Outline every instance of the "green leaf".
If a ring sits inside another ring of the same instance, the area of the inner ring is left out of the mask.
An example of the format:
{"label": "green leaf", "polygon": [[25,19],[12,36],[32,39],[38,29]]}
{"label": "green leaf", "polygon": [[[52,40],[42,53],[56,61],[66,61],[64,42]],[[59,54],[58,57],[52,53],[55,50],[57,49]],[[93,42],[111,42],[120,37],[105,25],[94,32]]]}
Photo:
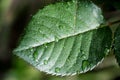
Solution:
{"label": "green leaf", "polygon": [[116,57],[117,61],[119,64],[120,66],[120,27],[118,27],[115,33],[115,53],[114,53]]}
{"label": "green leaf", "polygon": [[103,22],[103,18],[101,14],[101,10],[90,1],[88,0],[74,0],[72,1],[66,2],[62,2],[54,4],[47,6],[42,10],[41,10],[34,16],[26,29],[25,35],[23,36],[21,41],[19,45],[14,51],[14,53],[28,62],[34,66],[41,71],[47,72],[47,73],[55,75],[63,75],[61,76],[68,75],[72,75],[78,73],[82,73],[92,69],[101,61],[108,52],[109,49],[111,44],[111,32],[109,28],[105,28],[97,29],[102,22]]}

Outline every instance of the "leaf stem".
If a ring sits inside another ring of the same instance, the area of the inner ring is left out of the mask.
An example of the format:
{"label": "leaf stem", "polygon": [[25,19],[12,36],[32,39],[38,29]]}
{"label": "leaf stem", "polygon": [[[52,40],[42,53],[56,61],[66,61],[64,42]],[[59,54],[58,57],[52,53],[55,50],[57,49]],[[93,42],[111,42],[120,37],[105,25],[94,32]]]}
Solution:
{"label": "leaf stem", "polygon": [[[106,22],[101,25],[101,27],[107,27],[107,26],[111,26],[115,24],[117,24],[120,23],[120,15],[119,14],[120,14],[120,11],[114,12],[114,13],[112,12],[112,13],[108,13],[106,14],[107,15],[107,17],[105,16],[107,18],[106,20]],[[109,16],[108,16],[109,15]],[[108,18],[107,18],[108,17]]]}

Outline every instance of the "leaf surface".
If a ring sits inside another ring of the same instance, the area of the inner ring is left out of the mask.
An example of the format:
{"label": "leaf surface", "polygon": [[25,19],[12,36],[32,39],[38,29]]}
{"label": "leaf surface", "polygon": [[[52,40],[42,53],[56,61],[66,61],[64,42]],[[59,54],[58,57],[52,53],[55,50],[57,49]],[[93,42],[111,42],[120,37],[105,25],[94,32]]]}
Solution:
{"label": "leaf surface", "polygon": [[103,28],[97,29],[103,21],[103,18],[101,14],[101,10],[89,0],[75,0],[67,2],[62,2],[50,5],[41,10],[34,16],[26,29],[25,35],[23,36],[21,41],[19,45],[14,51],[14,53],[28,62],[34,66],[41,71],[47,72],[47,73],[55,75],[63,75],[61,76],[69,75],[73,75],[77,73],[82,73],[92,69],[103,59],[108,52],[111,44],[111,32],[109,28]]}

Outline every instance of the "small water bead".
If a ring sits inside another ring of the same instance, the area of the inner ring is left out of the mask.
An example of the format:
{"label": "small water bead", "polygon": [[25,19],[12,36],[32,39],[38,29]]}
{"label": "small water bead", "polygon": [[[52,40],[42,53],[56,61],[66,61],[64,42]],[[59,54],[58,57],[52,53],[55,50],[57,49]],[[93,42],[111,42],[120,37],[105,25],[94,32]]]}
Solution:
{"label": "small water bead", "polygon": [[81,49],[80,48],[80,53],[83,54],[85,54],[85,52]]}
{"label": "small water bead", "polygon": [[49,47],[47,46],[46,44],[45,48]]}
{"label": "small water bead", "polygon": [[57,23],[54,25],[58,27],[59,25],[59,23]]}
{"label": "small water bead", "polygon": [[32,54],[28,54],[27,56],[31,59],[33,57]]}
{"label": "small water bead", "polygon": [[71,0],[74,2],[72,3],[77,3],[77,1],[75,0]]}
{"label": "small water bead", "polygon": [[36,16],[31,16],[34,18]]}
{"label": "small water bead", "polygon": [[43,31],[39,30],[40,33],[43,33],[41,32]]}
{"label": "small water bead", "polygon": [[88,6],[89,5],[85,5],[86,9]]}
{"label": "small water bead", "polygon": [[59,40],[59,38],[57,37],[55,37],[55,42],[58,42]]}
{"label": "small water bead", "polygon": [[68,62],[70,62],[70,59],[65,60]]}
{"label": "small water bead", "polygon": [[61,31],[64,27],[63,25],[59,25],[58,27]]}
{"label": "small water bead", "polygon": [[38,53],[36,50],[33,54],[33,59],[37,61]]}
{"label": "small water bead", "polygon": [[96,17],[98,17],[98,15],[96,11],[97,10],[93,10],[93,15]]}
{"label": "small water bead", "polygon": [[44,60],[44,65],[47,65],[48,64],[48,60]]}
{"label": "small water bead", "polygon": [[107,47],[104,52],[107,56],[110,51]]}
{"label": "small water bead", "polygon": [[34,50],[35,49],[31,48],[30,51],[33,52]]}
{"label": "small water bead", "polygon": [[84,72],[88,70],[89,68],[90,63],[89,62],[88,60],[83,60],[82,62],[82,66],[81,67],[83,71]]}
{"label": "small water bead", "polygon": [[70,6],[72,4],[69,2],[66,3]]}
{"label": "small water bead", "polygon": [[80,74],[80,71],[78,70],[75,72],[78,74]]}
{"label": "small water bead", "polygon": [[58,67],[56,67],[55,70],[56,73],[60,72],[60,68]]}
{"label": "small water bead", "polygon": [[42,45],[46,48],[48,47],[47,44]]}
{"label": "small water bead", "polygon": [[106,49],[107,54],[110,50],[108,49]]}
{"label": "small water bead", "polygon": [[80,57],[80,58],[85,59],[87,58],[85,54],[82,54]]}
{"label": "small water bead", "polygon": [[40,24],[40,22],[36,22],[39,24]]}

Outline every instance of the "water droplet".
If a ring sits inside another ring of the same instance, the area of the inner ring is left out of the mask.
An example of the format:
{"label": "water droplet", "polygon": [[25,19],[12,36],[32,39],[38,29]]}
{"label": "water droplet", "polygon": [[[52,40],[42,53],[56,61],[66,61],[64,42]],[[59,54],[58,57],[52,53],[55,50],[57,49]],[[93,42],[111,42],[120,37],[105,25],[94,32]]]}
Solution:
{"label": "water droplet", "polygon": [[62,25],[60,25],[58,26],[61,31],[64,27],[63,25]]}
{"label": "water droplet", "polygon": [[58,67],[56,67],[55,70],[56,73],[60,72],[60,68]]}
{"label": "water droplet", "polygon": [[84,54],[82,54],[80,58],[85,59],[86,59],[86,55]]}
{"label": "water droplet", "polygon": [[88,6],[89,5],[85,5],[86,9]]}
{"label": "water droplet", "polygon": [[104,52],[107,56],[110,50],[107,48],[106,48]]}
{"label": "water droplet", "polygon": [[72,0],[74,4],[76,2],[77,4],[77,1],[76,0]]}
{"label": "water droplet", "polygon": [[70,6],[71,5],[70,2],[68,2],[66,3]]}
{"label": "water droplet", "polygon": [[29,56],[27,57],[32,58],[32,55],[30,54],[27,55]]}
{"label": "water droplet", "polygon": [[38,52],[36,50],[33,54],[33,59],[37,61],[38,61],[37,56],[38,58]]}
{"label": "water droplet", "polygon": [[36,22],[39,24],[41,22]]}
{"label": "water droplet", "polygon": [[95,10],[93,10],[93,15],[96,17],[98,17],[97,11]]}
{"label": "water droplet", "polygon": [[34,15],[33,18],[35,17]]}
{"label": "water droplet", "polygon": [[67,59],[67,62],[70,62],[70,59]]}
{"label": "water droplet", "polygon": [[58,42],[59,40],[59,38],[57,37],[55,37],[55,41]]}
{"label": "water droplet", "polygon": [[34,50],[35,49],[31,48],[30,51],[33,52]]}
{"label": "water droplet", "polygon": [[78,74],[80,74],[80,71],[78,70],[75,72]]}
{"label": "water droplet", "polygon": [[48,60],[44,60],[44,65],[47,65],[48,64]]}
{"label": "water droplet", "polygon": [[85,53],[81,48],[80,53],[84,55]]}
{"label": "water droplet", "polygon": [[113,39],[117,40],[119,38],[116,37]]}
{"label": "water droplet", "polygon": [[89,65],[90,65],[88,60],[83,60],[82,63],[82,68],[83,72],[87,71],[89,69]]}
{"label": "water droplet", "polygon": [[44,44],[44,47],[47,48],[48,47],[47,44]]}

